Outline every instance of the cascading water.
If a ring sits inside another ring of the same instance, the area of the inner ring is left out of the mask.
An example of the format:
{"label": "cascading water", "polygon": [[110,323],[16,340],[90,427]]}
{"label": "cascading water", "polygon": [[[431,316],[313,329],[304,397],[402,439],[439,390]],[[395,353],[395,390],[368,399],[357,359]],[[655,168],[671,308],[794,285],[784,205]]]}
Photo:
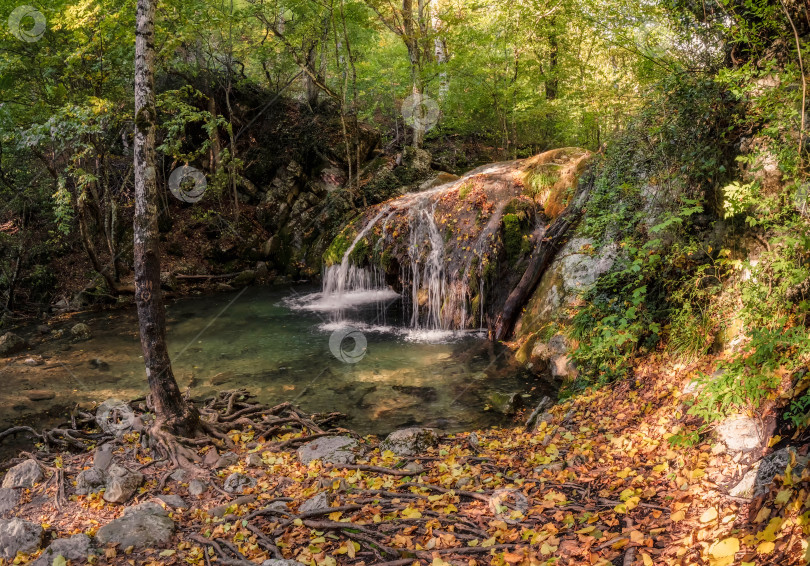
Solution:
{"label": "cascading water", "polygon": [[[362,305],[390,303],[393,299],[400,299],[404,317],[412,330],[429,337],[435,337],[437,332],[477,330],[483,327],[485,285],[482,266],[500,227],[504,204],[485,214],[476,209],[476,220],[487,220],[483,225],[470,222],[460,232],[468,231],[469,242],[458,242],[449,226],[457,221],[447,210],[447,202],[463,203],[464,197],[459,197],[459,188],[469,183],[475,175],[502,175],[501,164],[474,171],[463,178],[422,192],[408,194],[382,205],[373,217],[364,224],[342,256],[341,263],[324,267],[322,292],[310,297],[303,308],[329,312],[333,324],[347,321],[351,310]],[[386,276],[393,277],[378,259],[391,250],[397,250],[399,294],[387,283]],[[374,241],[369,253],[364,249],[361,258],[353,258],[355,252],[364,240]]]}

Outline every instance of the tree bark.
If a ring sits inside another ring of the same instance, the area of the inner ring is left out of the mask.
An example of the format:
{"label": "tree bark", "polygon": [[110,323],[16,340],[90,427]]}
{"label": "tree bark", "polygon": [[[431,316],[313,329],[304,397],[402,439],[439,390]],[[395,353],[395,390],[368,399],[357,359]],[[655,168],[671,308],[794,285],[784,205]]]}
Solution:
{"label": "tree bark", "polygon": [[569,230],[578,223],[584,211],[584,207],[590,192],[590,184],[584,180],[582,187],[573,198],[569,206],[551,225],[535,248],[526,271],[517,286],[510,294],[506,301],[502,312],[496,321],[495,340],[506,340],[511,334],[515,324],[524,306],[533,294],[543,275],[567,240],[566,236]]}
{"label": "tree bark", "polygon": [[136,16],[134,171],[135,179],[134,248],[136,301],[139,320],[141,342],[152,404],[159,422],[169,430],[190,437],[199,425],[199,415],[182,397],[173,373],[166,343],[165,313],[160,286],[160,270],[156,168],[155,149],[155,132],[156,112],[154,88],[154,20],[157,0],[138,0]]}

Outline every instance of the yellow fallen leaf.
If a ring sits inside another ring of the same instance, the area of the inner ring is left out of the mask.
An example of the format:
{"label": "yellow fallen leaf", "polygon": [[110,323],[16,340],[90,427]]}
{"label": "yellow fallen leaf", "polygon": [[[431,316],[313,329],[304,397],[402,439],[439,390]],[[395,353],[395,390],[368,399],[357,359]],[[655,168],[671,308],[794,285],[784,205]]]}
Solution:
{"label": "yellow fallen leaf", "polygon": [[654,563],[651,557],[647,554],[642,552],[641,554],[644,566],[654,566]]}
{"label": "yellow fallen leaf", "polygon": [[739,551],[740,547],[739,538],[731,537],[714,543],[709,549],[709,554],[713,564],[721,565],[732,564],[735,554]]}
{"label": "yellow fallen leaf", "polygon": [[716,508],[712,507],[703,512],[699,519],[701,523],[708,523],[713,521],[717,519],[718,513]]}
{"label": "yellow fallen leaf", "polygon": [[757,547],[757,552],[760,554],[769,554],[774,550],[775,546],[774,542],[767,541],[760,543]]}
{"label": "yellow fallen leaf", "polygon": [[670,519],[671,521],[676,522],[682,521],[685,517],[685,512],[682,510],[671,514]]}

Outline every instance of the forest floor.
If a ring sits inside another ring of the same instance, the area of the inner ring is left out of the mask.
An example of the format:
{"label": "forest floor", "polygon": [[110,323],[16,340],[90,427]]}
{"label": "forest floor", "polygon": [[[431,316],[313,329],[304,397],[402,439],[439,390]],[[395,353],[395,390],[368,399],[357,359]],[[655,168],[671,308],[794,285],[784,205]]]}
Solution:
{"label": "forest floor", "polygon": [[[728,497],[728,490],[745,470],[742,458],[707,440],[686,447],[668,441],[689,420],[682,392],[696,367],[684,367],[664,358],[650,358],[629,380],[575,396],[544,413],[536,428],[489,429],[440,437],[438,444],[408,458],[381,450],[376,437],[358,438],[356,464],[302,463],[296,453],[297,446],[329,434],[354,435],[343,429],[333,429],[335,415],[306,416],[288,405],[258,408],[243,395],[224,394],[209,405],[222,413],[221,421],[234,423],[232,455],[217,454],[213,446],[201,450],[205,480],[211,487],[200,496],[189,494],[190,475],[180,478],[163,462],[153,461],[139,445],[138,433],[128,433],[116,442],[115,459],[132,470],[139,469],[146,479],[127,506],[153,501],[163,506],[176,527],[171,539],[151,550],[99,545],[93,564],[248,564],[281,557],[307,564],[513,564],[615,564],[619,565],[688,564],[806,564],[810,470],[799,477],[777,478],[768,494],[752,502]],[[48,539],[78,534],[96,535],[98,529],[121,515],[126,506],[106,502],[101,494],[75,495],[76,474],[92,465],[93,455],[91,450],[75,453],[39,452],[33,455],[47,471],[44,479],[24,492],[22,502],[10,515],[43,525]],[[225,492],[235,473],[247,486],[239,494]],[[175,508],[157,497],[180,496],[190,508]],[[302,504],[316,496],[329,503],[327,508]],[[27,564],[40,552],[19,556],[10,563]]]}

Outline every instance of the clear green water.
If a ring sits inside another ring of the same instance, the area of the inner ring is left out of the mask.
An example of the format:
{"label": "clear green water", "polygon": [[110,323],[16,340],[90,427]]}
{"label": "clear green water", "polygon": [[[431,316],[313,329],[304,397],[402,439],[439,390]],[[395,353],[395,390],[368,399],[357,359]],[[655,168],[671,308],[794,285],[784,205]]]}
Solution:
{"label": "clear green water", "polygon": [[[524,372],[507,351],[477,335],[426,337],[440,342],[414,341],[414,337],[396,331],[398,308],[393,304],[386,312],[377,306],[354,313],[367,345],[359,363],[344,363],[330,351],[330,335],[341,328],[319,314],[291,309],[285,299],[312,289],[252,288],[236,293],[179,300],[168,304],[168,336],[174,371],[181,388],[190,387],[194,398],[202,398],[220,389],[246,388],[266,404],[291,400],[309,412],[341,411],[350,417],[341,424],[365,434],[385,434],[402,426],[421,424],[454,431],[510,422],[496,411],[485,409],[496,397],[515,392],[530,394],[525,403],[551,391],[549,386]],[[63,338],[48,339],[0,369],[7,393],[0,402],[0,419],[5,423],[35,419],[47,409],[112,398],[136,398],[147,393],[134,308],[101,314],[77,316],[54,327],[66,331]],[[87,322],[93,333],[93,340],[73,344],[68,329],[78,322]],[[30,390],[48,390],[56,394],[53,400],[31,401]],[[43,365],[27,366],[24,358],[43,356]],[[350,339],[342,344],[350,354],[356,343]]]}

